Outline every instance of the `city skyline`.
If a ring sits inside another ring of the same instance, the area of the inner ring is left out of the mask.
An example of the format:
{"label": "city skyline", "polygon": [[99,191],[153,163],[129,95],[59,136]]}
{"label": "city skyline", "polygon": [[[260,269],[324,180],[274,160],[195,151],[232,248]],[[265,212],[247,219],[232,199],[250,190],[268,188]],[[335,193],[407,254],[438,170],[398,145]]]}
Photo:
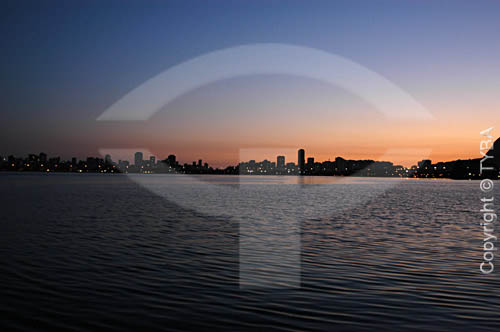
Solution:
{"label": "city skyline", "polygon": [[[173,154],[185,163],[190,163],[193,161],[203,160],[216,168],[223,169],[227,167],[233,166],[239,162],[242,162],[240,153],[236,153],[239,157],[234,157],[227,160],[215,160],[202,155],[197,155],[193,158],[186,158],[183,152],[175,152],[155,153],[147,149],[133,153],[141,153],[144,157],[148,150],[151,158],[156,158],[161,155],[166,156]],[[291,152],[293,148],[285,148],[283,152],[275,153],[281,149],[277,148],[270,149],[260,148],[248,149],[244,151],[252,150],[256,151],[253,157],[247,160],[273,160],[278,157],[282,157],[286,160],[291,160],[298,165],[300,162],[300,153]],[[408,149],[408,156],[417,157],[406,163],[394,161],[390,161],[394,164],[402,166],[406,168],[410,168],[415,165],[422,159],[430,159],[439,162],[448,162],[458,160],[470,160],[479,158],[481,156],[480,152],[474,155],[463,157],[457,156],[442,160],[431,158],[432,153],[424,153]],[[369,155],[355,153],[342,155],[331,153],[320,153],[319,156],[314,153],[309,153],[313,156],[304,157],[304,164],[310,158],[317,161],[330,161],[340,156],[349,160],[362,160],[385,161],[387,160],[365,157]],[[87,155],[81,153],[65,154],[40,152],[49,155],[55,155],[62,159],[66,160],[77,159],[81,160],[85,159],[89,156],[99,156],[94,158],[106,158],[98,152]],[[132,164],[137,157],[129,154],[132,149],[126,149],[117,153],[118,157],[113,156],[113,160],[121,160],[126,161]],[[23,157],[33,154],[29,152],[17,155],[6,153],[0,153],[0,157],[14,156]],[[297,151],[304,151],[306,148],[301,148]]]}
{"label": "city skyline", "polygon": [[[288,175],[303,176],[307,175],[340,176],[394,177],[411,178],[444,178],[463,179],[500,178],[500,165],[498,161],[486,160],[489,170],[481,172],[483,162],[480,158],[432,163],[431,159],[424,159],[409,167],[395,164],[391,161],[363,160],[356,160],[348,159],[338,156],[333,160],[319,161],[313,156],[307,155],[305,149],[297,149],[297,162],[288,162],[284,155],[276,155],[274,161],[266,159],[257,162],[255,159],[241,160],[236,164],[222,168],[212,167],[201,159],[195,160],[190,163],[180,161],[173,153],[162,159],[150,154],[146,155],[140,151],[135,152],[133,156],[133,163],[128,160],[114,160],[112,155],[108,154],[101,158],[97,157],[88,157],[84,160],[79,160],[75,157],[65,161],[58,157],[48,157],[47,153],[30,154],[24,159],[11,155],[7,157],[0,156],[0,171],[74,172],[79,173],[95,172],[102,173],[142,173],[146,174],[157,173],[203,174],[260,175]],[[500,137],[491,146],[487,154],[493,156],[498,156]]]}
{"label": "city skyline", "polygon": [[[136,165],[148,162],[155,164],[168,159],[168,158],[173,156],[175,161],[178,155],[173,153],[167,153],[165,158],[161,159],[158,159],[158,155],[154,154],[147,155],[145,152],[137,151],[128,158],[122,158],[118,159],[109,154],[95,156],[77,157],[65,158],[55,154],[50,154],[43,152],[37,154],[29,153],[20,156],[12,155],[0,154],[0,160],[6,161],[9,157],[30,159],[33,155],[38,157],[42,155],[46,158],[51,155],[56,155],[57,160],[76,161],[83,161],[88,158],[101,159],[104,161],[109,160],[116,162],[122,161],[127,163],[130,165]],[[277,155],[273,158],[268,158],[260,159],[260,162],[268,161],[278,165],[283,165],[291,163],[300,168],[300,165],[306,165],[311,163],[320,163],[333,161],[338,158],[342,158],[348,160],[371,160],[377,162],[388,162],[388,160],[360,159],[349,158],[348,156],[336,156],[322,160],[313,156],[307,156],[303,148],[297,150],[297,158],[289,158],[283,155]],[[253,158],[255,159],[240,160],[236,163],[230,164],[223,164],[222,167],[216,166],[219,163],[210,164],[222,169],[233,166],[236,164],[241,163],[256,162],[259,158]],[[206,162],[207,160],[200,158],[195,158],[195,160],[180,159],[176,160],[181,164],[188,164],[195,163],[197,164],[201,161]],[[392,164],[409,168],[418,164],[419,160],[417,160],[408,167],[390,161]],[[477,159],[477,155],[476,158],[458,159],[442,161],[436,161],[439,162],[446,162],[458,160],[468,160]],[[301,155],[303,155],[303,159],[301,159]]]}

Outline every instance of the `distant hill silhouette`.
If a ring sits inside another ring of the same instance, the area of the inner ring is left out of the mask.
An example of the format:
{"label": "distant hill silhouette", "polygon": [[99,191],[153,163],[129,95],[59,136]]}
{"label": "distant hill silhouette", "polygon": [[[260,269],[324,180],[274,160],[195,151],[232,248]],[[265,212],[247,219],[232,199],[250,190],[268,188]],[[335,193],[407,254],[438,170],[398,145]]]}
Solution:
{"label": "distant hill silhouette", "polygon": [[489,156],[493,156],[494,165],[498,168],[500,168],[500,138],[498,138],[494,143],[492,149],[489,150],[487,154]]}

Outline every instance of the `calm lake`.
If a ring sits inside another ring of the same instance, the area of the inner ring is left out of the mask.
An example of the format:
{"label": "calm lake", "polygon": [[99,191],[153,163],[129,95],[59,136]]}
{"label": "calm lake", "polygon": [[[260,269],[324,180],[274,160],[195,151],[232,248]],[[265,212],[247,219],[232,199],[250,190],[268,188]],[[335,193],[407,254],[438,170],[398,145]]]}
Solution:
{"label": "calm lake", "polygon": [[[500,327],[500,261],[494,273],[485,276],[478,270],[483,257],[482,206],[479,182],[469,181],[318,177],[137,175],[73,174],[24,174],[0,173],[1,211],[0,248],[1,308],[3,329],[34,330],[64,328],[82,331],[99,329],[118,330],[269,330],[292,331],[317,330],[339,331],[412,330],[443,331],[498,331]],[[492,195],[498,196],[498,185]]]}

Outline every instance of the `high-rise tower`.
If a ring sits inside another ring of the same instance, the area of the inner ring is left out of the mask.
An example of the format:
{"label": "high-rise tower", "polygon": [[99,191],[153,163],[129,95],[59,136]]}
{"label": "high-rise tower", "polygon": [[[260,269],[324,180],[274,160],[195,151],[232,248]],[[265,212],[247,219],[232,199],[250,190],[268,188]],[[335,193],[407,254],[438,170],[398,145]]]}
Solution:
{"label": "high-rise tower", "polygon": [[284,169],[285,165],[285,156],[277,156],[277,161],[276,165],[278,169]]}
{"label": "high-rise tower", "polygon": [[299,174],[301,175],[305,174],[305,153],[304,149],[299,149],[298,152],[298,164]]}
{"label": "high-rise tower", "polygon": [[136,167],[141,167],[143,164],[143,153],[141,152],[136,152],[134,158],[134,163]]}

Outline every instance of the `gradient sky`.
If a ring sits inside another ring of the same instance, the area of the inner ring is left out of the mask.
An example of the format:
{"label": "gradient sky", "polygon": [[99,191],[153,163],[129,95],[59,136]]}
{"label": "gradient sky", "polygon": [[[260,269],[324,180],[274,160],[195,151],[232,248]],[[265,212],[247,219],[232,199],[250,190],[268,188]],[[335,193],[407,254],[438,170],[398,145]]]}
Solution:
{"label": "gradient sky", "polygon": [[[389,147],[407,151],[391,157],[391,161],[409,166],[417,161],[411,149],[428,149],[434,161],[479,157],[479,131],[498,124],[500,103],[500,1],[136,1],[44,1],[2,1],[0,8],[0,30],[2,34],[0,60],[1,82],[0,155],[37,153],[41,151],[66,158],[98,155],[99,148],[148,149],[160,157],[173,153],[186,162],[200,158],[217,167],[237,162],[242,151],[255,150],[255,158],[266,157],[262,149],[293,151],[301,146],[318,160],[334,159],[337,155],[352,159],[379,159]],[[208,52],[238,45],[269,42],[307,46],[343,56],[382,75],[409,93],[436,117],[433,121],[411,122],[389,120],[363,100],[337,87],[309,79],[279,75],[265,75],[235,78],[207,85],[178,98],[146,123],[99,123],[95,120],[104,110],[135,87],[172,66]],[[296,155],[285,153],[290,161],[296,161]]]}

